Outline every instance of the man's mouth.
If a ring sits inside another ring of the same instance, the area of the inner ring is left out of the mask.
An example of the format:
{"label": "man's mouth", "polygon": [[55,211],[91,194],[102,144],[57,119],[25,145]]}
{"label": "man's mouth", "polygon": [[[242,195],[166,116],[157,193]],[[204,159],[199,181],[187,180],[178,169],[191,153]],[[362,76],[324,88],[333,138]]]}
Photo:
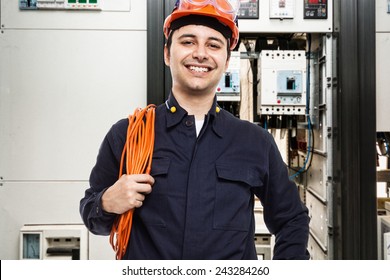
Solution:
{"label": "man's mouth", "polygon": [[192,66],[188,66],[188,68],[192,71],[196,72],[201,73],[209,72],[210,70],[210,68],[206,67]]}

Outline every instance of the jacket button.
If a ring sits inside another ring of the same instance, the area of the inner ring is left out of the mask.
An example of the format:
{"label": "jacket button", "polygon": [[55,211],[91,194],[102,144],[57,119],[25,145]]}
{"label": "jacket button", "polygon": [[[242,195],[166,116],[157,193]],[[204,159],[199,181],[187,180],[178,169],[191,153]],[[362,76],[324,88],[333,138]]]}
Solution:
{"label": "jacket button", "polygon": [[189,120],[186,120],[185,124],[188,128],[189,127],[193,125],[193,121]]}

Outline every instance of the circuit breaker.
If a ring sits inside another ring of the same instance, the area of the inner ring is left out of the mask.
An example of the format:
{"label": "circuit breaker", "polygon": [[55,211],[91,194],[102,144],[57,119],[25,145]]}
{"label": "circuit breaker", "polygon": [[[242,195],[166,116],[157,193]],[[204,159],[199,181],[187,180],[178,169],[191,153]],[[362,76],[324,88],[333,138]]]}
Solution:
{"label": "circuit breaker", "polygon": [[233,51],[235,52],[231,52],[231,55],[228,69],[227,70],[223,75],[216,89],[217,95],[222,96],[232,96],[230,95],[236,96],[240,94],[240,53],[237,51]]}
{"label": "circuit breaker", "polygon": [[259,82],[258,91],[258,102],[257,111],[259,115],[304,115],[306,106],[306,64],[305,51],[275,51],[265,50],[260,53],[258,67]]}

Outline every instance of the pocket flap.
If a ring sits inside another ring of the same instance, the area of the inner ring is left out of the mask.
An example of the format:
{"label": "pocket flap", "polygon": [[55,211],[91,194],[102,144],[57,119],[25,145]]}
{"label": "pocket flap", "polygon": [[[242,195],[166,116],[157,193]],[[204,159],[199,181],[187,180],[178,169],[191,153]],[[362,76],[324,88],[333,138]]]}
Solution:
{"label": "pocket flap", "polygon": [[161,157],[159,158],[153,158],[152,161],[152,165],[151,176],[162,175],[166,175],[168,172],[170,164],[170,159],[166,157]]}
{"label": "pocket flap", "polygon": [[250,166],[229,164],[221,163],[217,163],[216,168],[218,177],[222,179],[233,181],[243,182],[253,187],[260,186],[262,185],[261,175],[259,171],[254,168]]}

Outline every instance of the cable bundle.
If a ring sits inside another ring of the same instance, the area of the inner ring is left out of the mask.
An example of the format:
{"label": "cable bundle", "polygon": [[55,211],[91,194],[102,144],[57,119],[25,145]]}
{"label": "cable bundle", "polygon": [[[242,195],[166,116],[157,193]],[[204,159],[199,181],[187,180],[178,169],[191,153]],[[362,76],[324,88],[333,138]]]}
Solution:
{"label": "cable bundle", "polygon": [[[124,164],[126,167],[126,174],[150,174],[152,159],[154,144],[155,105],[151,104],[143,109],[139,108],[135,110],[134,114],[129,116],[129,123],[127,133],[127,137],[122,154],[121,158],[119,174],[119,179],[122,175]],[[133,208],[117,217],[112,227],[110,235],[110,243],[116,254],[116,259],[122,259],[123,255],[125,254],[130,237],[134,208]]]}

